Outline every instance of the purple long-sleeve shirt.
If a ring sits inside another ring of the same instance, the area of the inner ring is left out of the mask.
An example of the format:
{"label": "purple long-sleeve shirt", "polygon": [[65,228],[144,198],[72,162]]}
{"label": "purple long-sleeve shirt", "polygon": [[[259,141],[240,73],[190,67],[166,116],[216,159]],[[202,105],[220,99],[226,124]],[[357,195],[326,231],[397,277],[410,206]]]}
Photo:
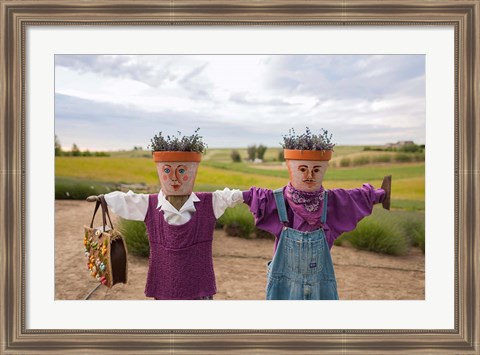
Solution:
{"label": "purple long-sleeve shirt", "polygon": [[[382,189],[376,189],[369,184],[363,184],[362,188],[348,189],[334,189],[328,190],[327,220],[323,227],[329,247],[332,248],[335,239],[343,233],[353,230],[361,219],[371,214],[374,204],[381,202],[386,192]],[[279,219],[274,196],[273,191],[268,189],[253,187],[243,192],[243,197],[244,201],[249,207],[254,216],[257,228],[267,231],[275,235],[275,251],[283,226]],[[320,228],[321,221],[313,225],[308,224],[303,218],[293,212],[289,205],[286,199],[287,214],[289,221],[289,227],[304,232],[309,232]]]}

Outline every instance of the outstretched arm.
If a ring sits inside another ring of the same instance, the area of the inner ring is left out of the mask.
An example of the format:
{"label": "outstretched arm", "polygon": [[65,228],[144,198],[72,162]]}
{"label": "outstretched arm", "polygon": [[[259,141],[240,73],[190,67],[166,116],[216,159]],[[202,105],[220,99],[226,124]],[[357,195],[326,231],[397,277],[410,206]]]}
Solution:
{"label": "outstretched arm", "polygon": [[100,198],[103,194],[99,195],[92,195],[86,198],[87,201],[90,202],[95,202],[100,201]]}
{"label": "outstretched arm", "polygon": [[391,176],[386,176],[382,184],[382,188],[376,189],[371,184],[365,184],[360,188],[346,190],[344,189],[335,189],[329,190],[328,210],[327,223],[332,232],[330,236],[334,239],[344,232],[352,231],[357,225],[360,220],[372,213],[373,207],[376,203],[381,203],[385,209],[390,209],[391,180]]}
{"label": "outstretched arm", "polygon": [[[104,195],[106,201],[111,211],[117,214],[124,219],[143,221],[145,217],[148,207],[148,194],[137,194],[130,191],[126,193],[117,191]],[[92,202],[96,202],[99,198],[99,196],[92,195],[92,196],[87,197],[87,201]]]}
{"label": "outstretched arm", "polygon": [[214,212],[216,219],[219,219],[224,213],[227,208],[235,206],[243,202],[243,198],[241,190],[235,189],[231,190],[227,188],[223,190],[216,190],[213,194],[212,200]]}
{"label": "outstretched arm", "polygon": [[248,205],[250,212],[254,215],[255,224],[258,228],[268,232],[278,237],[284,225],[280,222],[273,192],[271,189],[252,187],[248,190],[243,191],[243,197],[244,203]]}

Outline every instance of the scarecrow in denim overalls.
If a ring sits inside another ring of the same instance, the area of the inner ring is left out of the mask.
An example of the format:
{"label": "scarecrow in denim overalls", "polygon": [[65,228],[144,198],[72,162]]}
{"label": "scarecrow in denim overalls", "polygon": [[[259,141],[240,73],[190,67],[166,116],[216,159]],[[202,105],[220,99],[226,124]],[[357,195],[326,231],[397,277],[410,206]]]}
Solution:
{"label": "scarecrow in denim overalls", "polygon": [[290,177],[288,185],[274,191],[267,189],[253,187],[243,193],[244,202],[248,205],[255,218],[256,226],[275,235],[274,257],[268,264],[266,294],[267,300],[338,300],[336,280],[330,250],[336,238],[345,232],[353,230],[361,219],[371,214],[374,204],[381,203],[385,209],[390,209],[391,176],[386,176],[379,190],[367,183],[360,188],[346,190],[342,189],[324,190],[322,182],[334,149],[327,131],[322,130],[320,135],[312,134],[308,128],[306,133],[296,137],[294,130],[289,136],[284,136],[284,154]]}

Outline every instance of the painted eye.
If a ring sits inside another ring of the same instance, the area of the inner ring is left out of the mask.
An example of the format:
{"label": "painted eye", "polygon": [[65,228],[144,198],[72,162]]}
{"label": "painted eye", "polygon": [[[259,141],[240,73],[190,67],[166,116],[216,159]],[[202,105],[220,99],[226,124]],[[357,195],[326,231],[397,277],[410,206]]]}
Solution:
{"label": "painted eye", "polygon": [[186,173],[185,172],[185,169],[181,168],[180,170],[179,168],[179,173],[182,174]]}
{"label": "painted eye", "polygon": [[308,170],[305,168],[300,168],[299,170],[302,172],[306,172]]}
{"label": "painted eye", "polygon": [[313,172],[317,173],[321,170],[317,168],[313,170],[315,171]]}
{"label": "painted eye", "polygon": [[165,168],[164,171],[167,175],[168,174],[171,172],[169,168]]}

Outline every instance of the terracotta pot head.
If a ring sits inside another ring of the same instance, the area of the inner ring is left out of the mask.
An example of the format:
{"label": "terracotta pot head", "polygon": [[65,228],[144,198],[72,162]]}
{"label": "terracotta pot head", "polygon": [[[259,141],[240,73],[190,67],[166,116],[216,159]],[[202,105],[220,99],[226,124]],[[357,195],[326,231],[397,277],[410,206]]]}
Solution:
{"label": "terracotta pot head", "polygon": [[284,154],[289,172],[290,182],[295,189],[307,192],[312,192],[320,190],[323,183],[324,176],[329,165],[329,161],[331,158],[331,151],[291,151],[284,150]]}
{"label": "terracotta pot head", "polygon": [[[156,164],[162,192],[167,196],[183,196],[192,194],[199,164],[201,157],[201,153],[191,152],[154,152],[153,157]],[[191,153],[189,154],[177,154],[179,153]]]}

